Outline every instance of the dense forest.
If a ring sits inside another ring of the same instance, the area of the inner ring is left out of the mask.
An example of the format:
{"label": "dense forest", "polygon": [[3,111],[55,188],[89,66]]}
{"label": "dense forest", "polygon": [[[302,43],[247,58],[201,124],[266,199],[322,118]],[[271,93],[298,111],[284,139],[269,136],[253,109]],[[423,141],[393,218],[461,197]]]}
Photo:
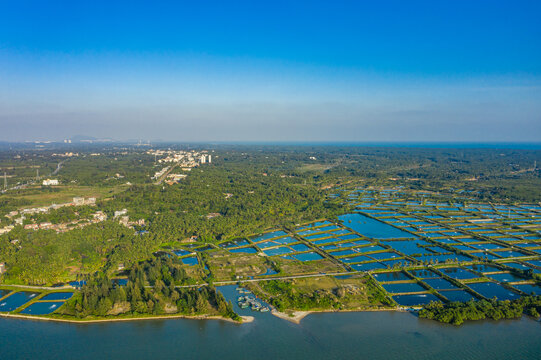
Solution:
{"label": "dense forest", "polygon": [[541,296],[528,296],[512,301],[484,300],[476,301],[472,300],[466,303],[456,302],[445,304],[438,302],[432,302],[419,311],[419,317],[456,325],[460,325],[465,321],[469,321],[487,319],[491,319],[495,320],[517,318],[522,316],[523,312],[531,316],[539,318],[541,310]]}
{"label": "dense forest", "polygon": [[112,280],[104,272],[98,272],[89,277],[82,288],[62,309],[62,314],[84,318],[90,316],[132,315],[149,314],[160,315],[165,314],[202,315],[218,315],[240,321],[240,317],[233,311],[231,303],[226,301],[223,295],[210,286],[205,286],[198,288],[181,288],[176,286],[185,285],[189,280],[178,259],[163,256],[140,263],[134,265],[129,272],[128,280],[126,286],[120,286]]}

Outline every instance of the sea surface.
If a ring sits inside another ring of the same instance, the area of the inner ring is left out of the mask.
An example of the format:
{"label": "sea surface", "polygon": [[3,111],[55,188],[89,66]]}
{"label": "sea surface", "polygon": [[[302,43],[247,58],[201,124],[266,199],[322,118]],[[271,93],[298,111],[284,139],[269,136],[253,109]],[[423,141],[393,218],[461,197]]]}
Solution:
{"label": "sea surface", "polygon": [[[392,312],[322,313],[310,315],[297,324],[277,318],[269,313],[257,313],[250,310],[241,310],[235,305],[236,310],[245,315],[255,315],[255,322],[240,325],[224,321],[179,319],[105,323],[97,324],[72,324],[0,318],[0,355],[2,359],[227,359],[436,359],[541,359],[541,323],[526,317],[516,320],[471,322],[459,327],[421,319],[410,313]],[[228,287],[222,290],[228,298],[236,298],[235,287]]]}

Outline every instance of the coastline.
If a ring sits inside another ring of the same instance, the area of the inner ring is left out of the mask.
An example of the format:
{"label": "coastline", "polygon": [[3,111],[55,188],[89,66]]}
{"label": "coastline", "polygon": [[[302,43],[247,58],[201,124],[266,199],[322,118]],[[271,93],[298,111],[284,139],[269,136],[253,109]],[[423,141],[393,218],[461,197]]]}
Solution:
{"label": "coastline", "polygon": [[408,311],[398,308],[379,308],[375,309],[362,309],[340,310],[320,310],[298,311],[292,311],[290,316],[288,313],[281,312],[275,309],[271,310],[271,314],[281,319],[289,321],[296,324],[300,324],[301,320],[307,316],[313,313],[333,313],[356,312],[380,312],[389,311],[406,312]]}
{"label": "coastline", "polygon": [[[30,320],[47,321],[80,324],[86,324],[130,321],[153,320],[182,319],[205,320],[220,320],[232,323],[239,324],[251,323],[256,319],[252,316],[241,316],[242,321],[236,321],[230,318],[225,318],[221,316],[213,315],[209,316],[201,315],[172,315],[150,316],[128,317],[80,320],[76,319],[69,319],[52,317],[27,315],[19,314],[0,313],[0,317]],[[374,309],[362,309],[340,310],[324,310],[292,311],[291,315],[287,313],[272,309],[271,314],[279,318],[296,324],[300,324],[301,320],[313,313],[369,312],[384,312],[389,311],[406,312],[406,310],[399,308],[378,308]]]}
{"label": "coastline", "polygon": [[81,324],[103,323],[108,322],[134,321],[147,320],[156,320],[179,319],[209,320],[220,320],[238,324],[250,323],[254,321],[254,316],[241,316],[242,321],[236,321],[232,319],[214,315],[213,316],[197,315],[193,316],[187,315],[173,315],[153,316],[126,318],[117,318],[97,319],[81,320],[57,318],[38,316],[15,314],[10,314],[0,313],[0,317],[30,320],[48,321]]}

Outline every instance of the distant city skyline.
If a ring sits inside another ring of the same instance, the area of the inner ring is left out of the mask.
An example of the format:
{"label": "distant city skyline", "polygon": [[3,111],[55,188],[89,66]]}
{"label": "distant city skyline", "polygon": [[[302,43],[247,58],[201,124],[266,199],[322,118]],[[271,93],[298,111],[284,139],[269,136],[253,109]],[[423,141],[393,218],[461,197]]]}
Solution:
{"label": "distant city skyline", "polygon": [[541,136],[541,3],[536,1],[463,1],[313,2],[231,3],[215,2],[145,4],[141,2],[94,2],[89,3],[24,1],[0,5],[0,141],[63,140],[78,134],[100,138],[206,142],[218,141],[413,142],[540,142]]}

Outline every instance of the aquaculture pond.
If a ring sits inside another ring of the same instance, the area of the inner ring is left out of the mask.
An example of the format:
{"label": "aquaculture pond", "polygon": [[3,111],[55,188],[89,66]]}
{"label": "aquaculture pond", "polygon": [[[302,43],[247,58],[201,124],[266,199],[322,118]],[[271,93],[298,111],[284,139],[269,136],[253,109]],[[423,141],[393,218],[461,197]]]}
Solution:
{"label": "aquaculture pond", "polygon": [[481,276],[470,271],[460,268],[454,267],[452,268],[440,268],[439,270],[441,271],[448,276],[454,279],[464,280],[477,278]]}
{"label": "aquaculture pond", "polygon": [[373,274],[374,278],[379,282],[387,282],[398,281],[411,280],[411,278],[404,273],[400,271],[395,271],[397,272],[391,272],[379,273]]}
{"label": "aquaculture pond", "polygon": [[368,246],[356,248],[355,251],[359,253],[366,253],[379,251],[388,250],[378,245],[371,245],[373,246]]}
{"label": "aquaculture pond", "polygon": [[428,269],[420,269],[418,270],[408,270],[408,272],[412,274],[414,276],[421,279],[432,278],[436,278],[441,276]]}
{"label": "aquaculture pond", "polygon": [[198,259],[197,257],[185,257],[187,258],[182,258],[181,260],[184,264],[192,266],[197,265],[199,264]]}
{"label": "aquaculture pond", "polygon": [[434,289],[439,290],[451,289],[455,289],[458,287],[457,286],[446,280],[442,278],[434,278],[430,279],[424,279],[423,281],[427,284]]}
{"label": "aquaculture pond", "polygon": [[[177,249],[172,251],[175,255],[180,256],[185,256],[190,254],[192,252],[182,249]],[[234,246],[233,243],[232,246]]]}
{"label": "aquaculture pond", "polygon": [[22,314],[37,315],[46,315],[52,313],[62,306],[65,303],[60,301],[61,302],[36,302],[32,304],[26,308],[19,312]]}
{"label": "aquaculture pond", "polygon": [[300,252],[305,251],[309,251],[310,249],[309,247],[304,244],[296,244],[289,246],[294,250]]}
{"label": "aquaculture pond", "polygon": [[293,243],[299,241],[289,236],[284,237],[275,239],[272,240],[272,241],[283,245]]}
{"label": "aquaculture pond", "polygon": [[424,305],[428,304],[432,301],[442,301],[434,295],[430,294],[415,294],[413,295],[397,295],[392,297],[399,305],[404,306],[413,306]]}
{"label": "aquaculture pond", "polygon": [[345,226],[367,237],[378,239],[405,238],[416,238],[416,236],[397,228],[383,222],[379,221],[358,213],[349,214],[338,216]]}
{"label": "aquaculture pond", "polygon": [[501,271],[501,269],[497,267],[489,265],[481,264],[473,264],[475,265],[464,266],[465,268],[479,272],[484,273],[492,272],[496,272]]}
{"label": "aquaculture pond", "polygon": [[501,263],[501,264],[515,269],[522,270],[529,270],[532,268],[520,263],[512,262],[507,262],[505,263]]}
{"label": "aquaculture pond", "polygon": [[278,237],[285,236],[288,234],[283,231],[273,231],[275,232],[271,232],[263,234],[259,236],[255,237],[251,239],[254,242],[258,242],[260,241],[272,239]]}
{"label": "aquaculture pond", "polygon": [[359,256],[343,258],[340,258],[341,261],[345,263],[356,263],[360,262],[369,261],[373,259],[363,255],[359,255]]}
{"label": "aquaculture pond", "polygon": [[25,304],[34,298],[39,295],[39,293],[29,292],[21,291],[23,292],[17,292],[0,301],[0,311],[4,312],[8,312],[13,311]]}
{"label": "aquaculture pond", "polygon": [[498,251],[500,252],[495,252],[493,253],[503,258],[512,258],[530,256],[516,251]]}
{"label": "aquaculture pond", "polygon": [[265,249],[281,245],[283,245],[279,243],[274,241],[265,241],[255,244],[261,249]]}
{"label": "aquaculture pond", "polygon": [[517,285],[512,285],[512,287],[524,292],[525,293],[529,295],[533,294],[532,293],[536,295],[541,295],[541,287],[535,285],[529,284],[519,284]]}
{"label": "aquaculture pond", "polygon": [[340,256],[344,256],[356,254],[356,252],[351,249],[346,249],[348,250],[341,250],[337,251],[329,252],[330,255],[338,257]]}
{"label": "aquaculture pond", "polygon": [[388,252],[373,253],[369,254],[370,257],[377,260],[384,260],[396,258],[400,257],[400,255],[396,254],[397,253],[386,251]]}
{"label": "aquaculture pond", "polygon": [[378,262],[369,262],[371,263],[355,264],[350,265],[351,268],[356,271],[370,271],[380,269],[387,269],[387,266],[384,265]]}
{"label": "aquaculture pond", "polygon": [[244,247],[246,248],[229,249],[230,252],[235,253],[242,253],[253,254],[257,253],[257,250],[255,248],[251,247]]}
{"label": "aquaculture pond", "polygon": [[322,234],[318,234],[307,236],[303,236],[305,239],[310,241],[327,238],[331,237],[334,234],[328,233],[320,233]]}
{"label": "aquaculture pond", "polygon": [[308,253],[304,253],[292,255],[294,258],[300,261],[309,261],[320,260],[324,258],[320,255],[314,252],[306,252]]}
{"label": "aquaculture pond", "polygon": [[426,291],[426,289],[416,283],[386,283],[380,285],[384,288],[384,289],[390,293],[402,293],[417,292],[421,292]]}
{"label": "aquaculture pond", "polygon": [[431,244],[423,240],[406,240],[404,241],[382,241],[381,243],[385,244],[402,253],[406,255],[423,254],[430,254],[432,253],[420,245],[429,245]]}
{"label": "aquaculture pond", "polygon": [[520,298],[520,295],[505,288],[498,284],[490,282],[484,282],[480,283],[467,284],[466,285],[478,293],[490,299],[494,297],[498,298],[500,300],[512,300]]}
{"label": "aquaculture pond", "polygon": [[466,302],[473,299],[476,300],[476,298],[465,290],[449,290],[447,291],[439,291],[439,294],[443,295],[445,297],[451,302],[459,301],[460,302]]}
{"label": "aquaculture pond", "polygon": [[274,256],[288,254],[293,252],[293,250],[287,247],[276,247],[278,248],[269,249],[262,251],[268,256]]}
{"label": "aquaculture pond", "polygon": [[[47,295],[40,299],[40,301],[47,300],[47,301],[52,300],[65,300],[69,299],[73,296],[73,292],[54,292],[56,293],[51,293]],[[119,280],[121,279],[116,279]]]}
{"label": "aquaculture pond", "polygon": [[524,278],[508,273],[503,273],[499,274],[495,274],[485,275],[488,277],[497,281],[502,282],[517,282],[525,280]]}

